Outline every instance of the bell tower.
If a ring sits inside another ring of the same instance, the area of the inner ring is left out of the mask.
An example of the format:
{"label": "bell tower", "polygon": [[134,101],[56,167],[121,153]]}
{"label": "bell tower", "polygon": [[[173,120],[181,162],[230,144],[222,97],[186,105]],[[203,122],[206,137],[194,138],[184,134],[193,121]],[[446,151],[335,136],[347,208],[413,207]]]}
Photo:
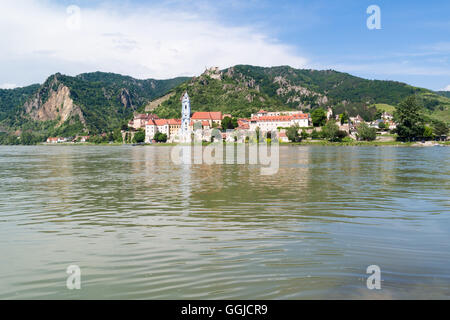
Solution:
{"label": "bell tower", "polygon": [[181,112],[182,116],[181,127],[180,138],[181,142],[190,142],[191,140],[191,136],[189,128],[190,124],[190,100],[187,92],[186,91],[182,98],[182,108]]}

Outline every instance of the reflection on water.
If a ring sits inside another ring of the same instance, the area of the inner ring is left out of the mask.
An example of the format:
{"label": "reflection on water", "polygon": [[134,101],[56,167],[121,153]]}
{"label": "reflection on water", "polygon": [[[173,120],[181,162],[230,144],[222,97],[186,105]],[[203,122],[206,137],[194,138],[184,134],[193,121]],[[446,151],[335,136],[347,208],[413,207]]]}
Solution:
{"label": "reflection on water", "polygon": [[[277,175],[261,176],[257,165],[173,165],[170,160],[170,147],[153,147],[37,146],[33,147],[0,147],[0,298],[115,299],[202,299],[417,298],[450,298],[450,253],[449,148],[349,147],[306,147],[284,146],[280,148],[280,169]],[[72,264],[80,265],[82,272],[82,290],[66,290],[66,267]],[[382,290],[372,291],[366,288],[366,267],[373,264],[379,265],[382,273]]]}

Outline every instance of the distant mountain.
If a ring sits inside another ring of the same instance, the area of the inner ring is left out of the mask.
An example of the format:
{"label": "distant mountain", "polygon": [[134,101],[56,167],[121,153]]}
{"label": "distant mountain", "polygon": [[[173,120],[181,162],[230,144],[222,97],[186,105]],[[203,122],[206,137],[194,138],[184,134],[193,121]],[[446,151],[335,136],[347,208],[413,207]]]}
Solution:
{"label": "distant mountain", "polygon": [[164,100],[154,111],[161,116],[168,117],[179,116],[179,98],[186,89],[191,97],[191,103],[193,111],[205,111],[218,110],[229,113],[235,116],[246,117],[262,108],[272,110],[293,109],[309,110],[320,106],[325,108],[331,106],[337,114],[346,111],[353,115],[359,114],[367,120],[373,119],[377,113],[376,104],[383,104],[396,105],[408,96],[415,94],[420,102],[425,108],[424,112],[432,116],[436,109],[448,114],[445,120],[450,121],[450,99],[444,98],[430,90],[414,87],[403,83],[391,81],[368,80],[332,70],[316,71],[318,70],[296,69],[286,66],[268,68],[245,65],[238,65],[224,70],[214,68],[207,70],[201,75],[181,84],[172,90],[169,98]]}
{"label": "distant mountain", "polygon": [[133,116],[134,111],[144,108],[147,103],[165,94],[171,89],[190,78],[183,77],[166,80],[140,80],[125,76],[109,73],[96,72],[81,74],[75,77],[66,76],[58,73],[49,77],[44,84],[9,90],[0,90],[0,126],[4,131],[29,130],[65,135],[71,135],[81,132],[100,133],[110,131],[119,127]]}

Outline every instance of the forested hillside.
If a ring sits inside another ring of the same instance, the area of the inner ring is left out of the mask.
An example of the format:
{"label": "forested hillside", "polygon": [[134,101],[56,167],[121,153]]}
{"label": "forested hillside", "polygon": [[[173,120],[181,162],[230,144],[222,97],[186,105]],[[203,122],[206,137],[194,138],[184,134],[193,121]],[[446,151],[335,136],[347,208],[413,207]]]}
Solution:
{"label": "forested hillside", "polygon": [[415,87],[400,82],[373,80],[368,80],[332,70],[319,71],[315,70],[296,69],[286,66],[268,68],[243,65],[239,65],[224,70],[210,69],[200,76],[180,85],[173,90],[176,94],[156,108],[156,112],[162,116],[176,116],[178,111],[178,99],[185,89],[191,96],[193,110],[199,111],[218,110],[232,114],[238,117],[245,117],[262,108],[273,110],[288,109],[299,109],[307,111],[319,107],[326,107],[331,106],[337,114],[346,111],[351,115],[359,114],[367,120],[373,119],[377,113],[377,109],[373,105],[382,103],[391,105],[395,105],[410,95],[415,94],[419,101],[430,114],[436,111],[450,112],[450,99],[444,98],[429,90]]}

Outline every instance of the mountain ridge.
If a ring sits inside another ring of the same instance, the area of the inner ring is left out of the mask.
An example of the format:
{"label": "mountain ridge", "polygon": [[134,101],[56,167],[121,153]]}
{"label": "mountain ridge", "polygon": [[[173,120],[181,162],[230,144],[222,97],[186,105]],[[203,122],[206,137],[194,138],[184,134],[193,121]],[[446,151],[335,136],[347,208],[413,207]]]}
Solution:
{"label": "mountain ridge", "polygon": [[382,104],[395,106],[407,96],[415,95],[423,106],[424,116],[450,122],[450,99],[441,93],[395,81],[379,80],[370,80],[333,70],[296,69],[289,66],[263,67],[247,65],[237,65],[226,69],[210,68],[197,77],[180,77],[164,80],[146,79],[142,80],[114,73],[99,72],[83,73],[76,76],[69,76],[59,73],[49,76],[44,83],[13,89],[0,89],[0,131],[13,132],[30,131],[50,135],[98,134],[111,131],[125,125],[137,112],[151,111],[162,117],[179,117],[179,98],[187,90],[191,97],[192,111],[221,111],[237,117],[246,117],[262,108],[274,110],[303,110],[307,112],[318,107],[332,107],[335,113],[347,112],[351,115],[359,114],[367,120],[375,118],[379,112],[376,106]]}

